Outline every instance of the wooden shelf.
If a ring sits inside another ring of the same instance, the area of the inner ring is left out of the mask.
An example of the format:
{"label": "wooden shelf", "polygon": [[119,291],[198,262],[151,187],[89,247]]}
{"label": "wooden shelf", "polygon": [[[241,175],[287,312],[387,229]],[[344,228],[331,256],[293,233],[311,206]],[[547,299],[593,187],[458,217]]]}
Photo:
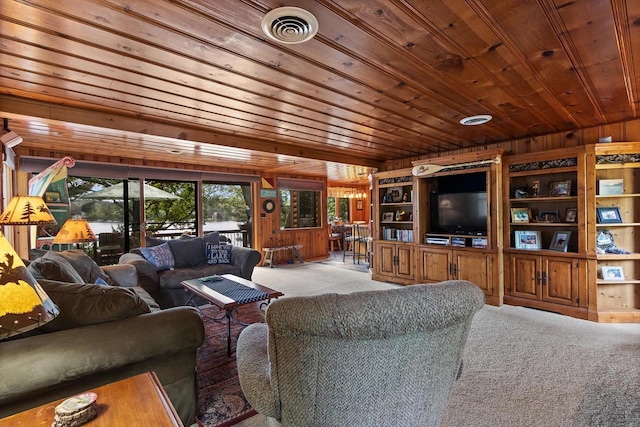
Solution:
{"label": "wooden shelf", "polygon": [[565,201],[577,201],[577,196],[554,196],[552,197],[536,197],[518,198],[514,198],[508,199],[512,204],[515,203],[547,203]]}
{"label": "wooden shelf", "polygon": [[546,175],[550,173],[557,173],[576,172],[577,168],[574,166],[570,166],[566,167],[561,167],[550,169],[526,170],[528,171],[510,172],[509,175],[511,177],[533,176],[540,175]]}
{"label": "wooden shelf", "polygon": [[392,203],[386,202],[388,203],[380,203],[381,208],[382,207],[385,206],[403,206],[410,207],[414,204],[411,202],[390,202]]}
{"label": "wooden shelf", "polygon": [[640,284],[640,280],[635,279],[621,280],[609,280],[597,279],[597,283],[598,285],[602,285],[631,284]]}
{"label": "wooden shelf", "polygon": [[577,227],[579,224],[575,223],[551,222],[530,222],[526,223],[511,223],[511,227],[517,226],[532,227],[530,228],[537,227],[560,227],[564,228],[569,227]]}
{"label": "wooden shelf", "polygon": [[640,260],[640,254],[636,253],[629,254],[600,254],[595,258],[599,261],[613,261],[636,260]]}
{"label": "wooden shelf", "polygon": [[380,221],[381,224],[413,224],[413,221]]}
{"label": "wooden shelf", "polygon": [[640,223],[639,223],[633,222],[635,223],[613,223],[599,224],[601,223],[596,224],[596,227],[606,228],[617,227],[635,227],[640,226]]}

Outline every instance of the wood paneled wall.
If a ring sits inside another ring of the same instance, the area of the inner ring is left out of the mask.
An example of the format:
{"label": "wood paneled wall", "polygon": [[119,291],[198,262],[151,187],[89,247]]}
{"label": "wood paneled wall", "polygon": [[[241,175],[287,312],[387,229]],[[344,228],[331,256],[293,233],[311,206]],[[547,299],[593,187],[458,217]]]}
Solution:
{"label": "wood paneled wall", "polygon": [[[632,120],[624,122],[613,123],[595,127],[582,129],[569,132],[560,132],[532,138],[518,139],[505,142],[487,145],[481,148],[469,150],[460,150],[443,153],[440,156],[445,156],[496,148],[504,150],[505,155],[538,152],[561,148],[567,148],[597,143],[600,137],[611,136],[613,142],[619,142],[640,141],[640,120]],[[400,169],[412,166],[411,161],[432,158],[439,156],[420,156],[384,162],[381,170],[391,170]]]}
{"label": "wood paneled wall", "polygon": [[[327,219],[326,214],[327,210],[326,199],[323,196],[321,209],[322,215],[321,223],[324,227],[316,228],[290,229],[284,230],[280,229],[280,207],[276,196],[276,209],[271,213],[266,213],[263,208],[263,203],[267,198],[260,198],[260,184],[256,184],[253,189],[254,200],[256,201],[255,230],[254,242],[256,248],[285,246],[294,244],[303,245],[302,254],[304,259],[326,258],[328,254],[328,244]],[[326,178],[315,177],[271,174],[265,173],[262,178],[272,178],[277,190],[277,177],[298,178],[312,180],[319,180],[323,182],[323,194],[326,194],[327,183]],[[277,252],[275,258],[275,262],[286,262],[290,254],[283,252]]]}

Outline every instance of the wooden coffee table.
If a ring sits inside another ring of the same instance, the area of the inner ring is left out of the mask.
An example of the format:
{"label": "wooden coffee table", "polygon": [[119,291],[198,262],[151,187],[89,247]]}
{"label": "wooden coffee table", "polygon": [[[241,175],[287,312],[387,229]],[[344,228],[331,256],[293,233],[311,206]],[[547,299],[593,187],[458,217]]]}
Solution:
{"label": "wooden coffee table", "polygon": [[204,278],[181,281],[181,285],[191,294],[186,304],[192,304],[204,315],[200,309],[194,301],[194,296],[199,296],[224,311],[222,317],[212,319],[218,322],[226,318],[227,322],[227,338],[228,356],[231,356],[231,320],[240,325],[247,326],[247,324],[236,319],[233,315],[234,311],[237,312],[237,307],[254,302],[265,301],[267,305],[272,298],[277,298],[284,295],[283,293],[231,274],[226,274],[219,276],[224,279],[221,281],[205,281]]}
{"label": "wooden coffee table", "polygon": [[[118,427],[122,426],[153,427],[183,427],[182,423],[158,379],[154,373],[149,372],[89,390],[97,393],[97,416],[82,426],[93,427]],[[66,399],[65,398],[0,419],[0,427],[27,426],[51,426],[54,419],[56,406]]]}

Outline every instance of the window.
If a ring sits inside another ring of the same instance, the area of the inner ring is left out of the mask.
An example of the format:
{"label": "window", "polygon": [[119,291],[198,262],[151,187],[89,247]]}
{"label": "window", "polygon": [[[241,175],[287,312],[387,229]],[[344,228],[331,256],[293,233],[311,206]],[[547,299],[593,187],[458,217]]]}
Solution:
{"label": "window", "polygon": [[280,229],[305,228],[322,227],[322,209],[325,208],[322,197],[323,181],[318,181],[282,178],[278,178],[280,208]]}
{"label": "window", "polygon": [[253,222],[252,217],[252,207],[251,185],[247,183],[240,183],[234,184],[224,183],[204,182],[202,188],[203,229],[205,233],[216,230],[228,241],[235,245],[247,247],[251,247]]}

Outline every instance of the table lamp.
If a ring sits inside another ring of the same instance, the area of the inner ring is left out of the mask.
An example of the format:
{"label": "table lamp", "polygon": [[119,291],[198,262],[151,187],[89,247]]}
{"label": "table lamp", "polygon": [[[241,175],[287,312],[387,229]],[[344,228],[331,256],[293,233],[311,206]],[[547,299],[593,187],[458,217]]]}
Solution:
{"label": "table lamp", "polygon": [[59,313],[59,309],[50,299],[26,267],[4,235],[0,231],[0,340],[19,334],[38,327],[54,319]]}
{"label": "table lamp", "polygon": [[67,219],[55,237],[53,241],[54,244],[74,244],[88,242],[93,242],[98,239],[92,230],[86,219]]}
{"label": "table lamp", "polygon": [[35,225],[58,224],[42,198],[38,196],[15,196],[0,216],[0,225]]}

